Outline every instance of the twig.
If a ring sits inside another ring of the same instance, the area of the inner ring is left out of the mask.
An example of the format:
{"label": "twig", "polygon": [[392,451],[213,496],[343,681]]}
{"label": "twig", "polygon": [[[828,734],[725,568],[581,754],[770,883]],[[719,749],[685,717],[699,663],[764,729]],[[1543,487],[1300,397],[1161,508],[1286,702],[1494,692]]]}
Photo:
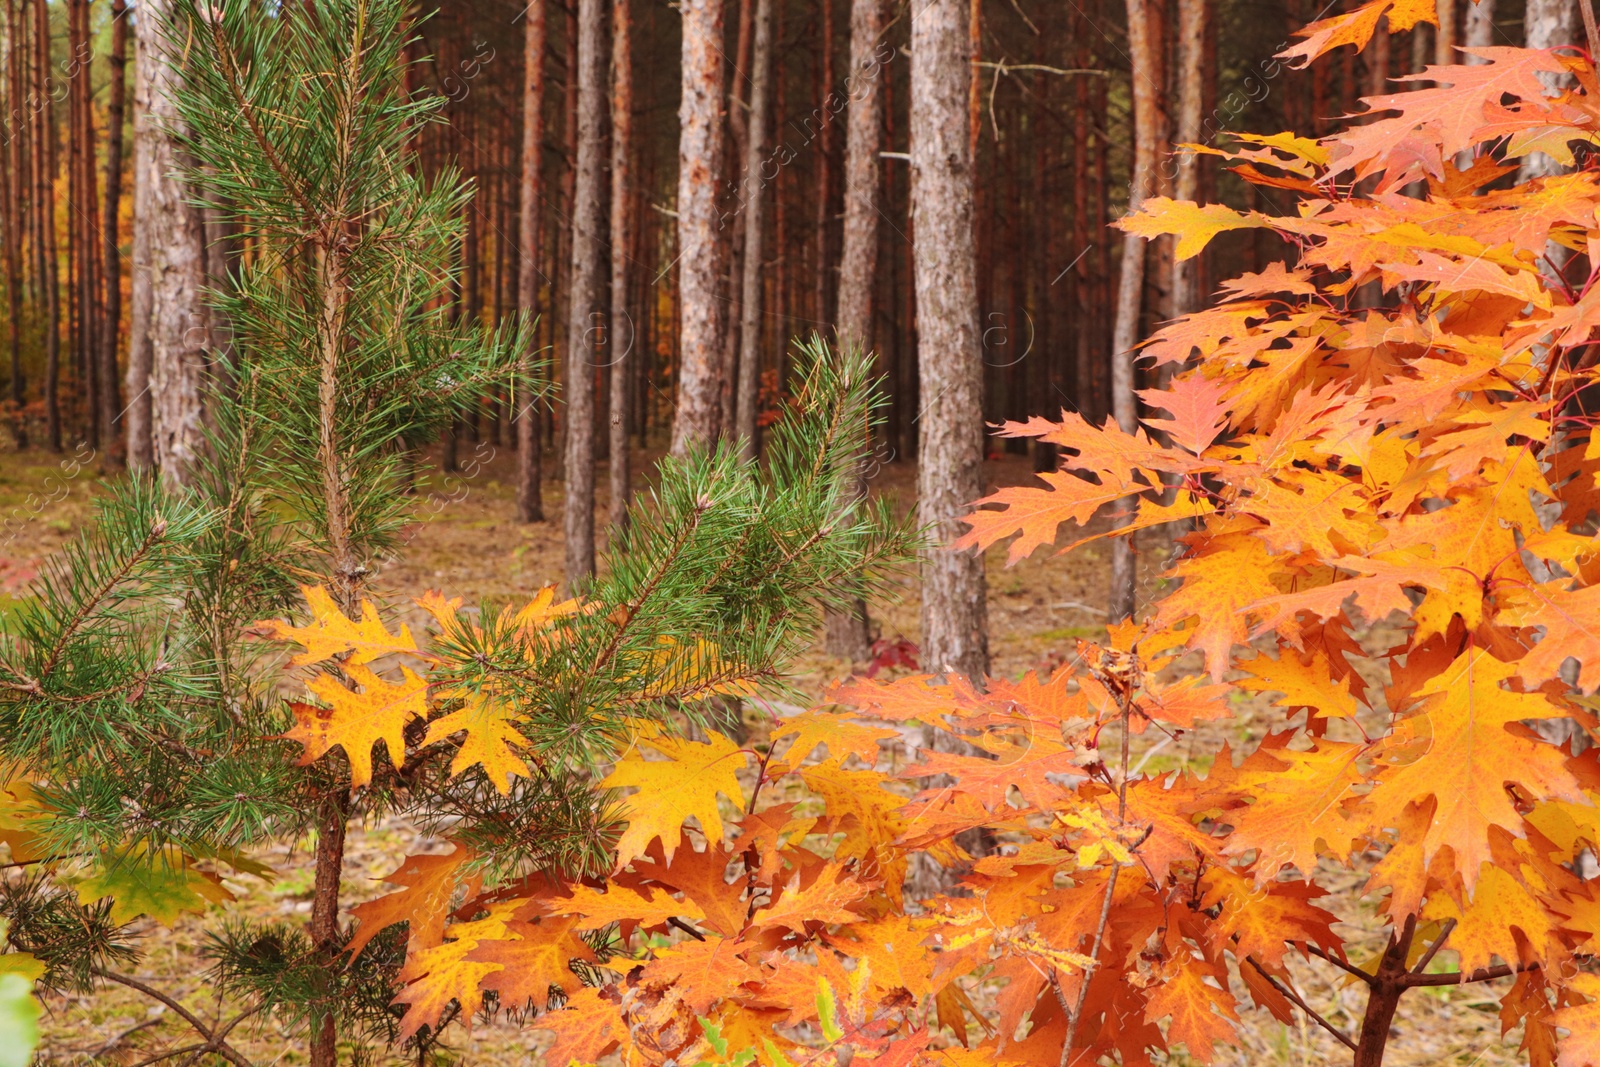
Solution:
{"label": "twig", "polygon": [[1537,961],[1514,966],[1506,965],[1498,965],[1467,973],[1456,972],[1443,974],[1408,974],[1401,982],[1406,987],[1433,987],[1475,983],[1509,976],[1527,971],[1540,969],[1541,965]]}
{"label": "twig", "polygon": [[679,918],[674,916],[667,919],[668,924],[683,931],[702,943],[705,939],[704,934],[694,928]]}
{"label": "twig", "polygon": [[[183,1019],[200,1035],[206,1039],[207,1051],[213,1051],[222,1056],[237,1067],[253,1067],[252,1063],[229,1045],[222,1038],[228,1030],[215,1033],[196,1016],[176,1000],[159,990],[131,977],[95,968],[92,973],[96,976],[131,988],[163,1004]],[[240,1020],[235,1019],[228,1029]]]}
{"label": "twig", "polygon": [[1432,944],[1420,958],[1412,970],[1413,974],[1419,975],[1424,973],[1428,965],[1443,946],[1445,942],[1457,924],[1457,920],[1452,918],[1445,921],[1438,936]]}
{"label": "twig", "polygon": [[1335,965],[1369,986],[1373,985],[1375,981],[1374,976],[1336,957],[1332,956],[1315,946],[1307,944],[1304,947],[1307,952]]}
{"label": "twig", "polygon": [[1067,1031],[1059,1061],[1059,1067],[1068,1067],[1077,1032],[1086,1001],[1091,979],[1098,967],[1098,956],[1107,927],[1118,876],[1121,869],[1120,865],[1114,865],[1111,870],[1099,919],[1092,943],[1089,965],[1085,967],[1075,1006],[1069,1014]]}
{"label": "twig", "polygon": [[1252,957],[1246,957],[1247,961],[1279,992],[1297,1006],[1307,1015],[1331,1034],[1352,1051],[1358,1050],[1356,1043],[1312,1008],[1296,993],[1289,987],[1270,974]]}

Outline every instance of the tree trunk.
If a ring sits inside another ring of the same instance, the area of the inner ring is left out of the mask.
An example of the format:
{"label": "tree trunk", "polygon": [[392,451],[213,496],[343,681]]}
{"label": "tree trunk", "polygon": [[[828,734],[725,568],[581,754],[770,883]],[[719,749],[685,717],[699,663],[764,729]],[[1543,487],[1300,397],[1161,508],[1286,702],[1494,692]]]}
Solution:
{"label": "tree trunk", "polygon": [[724,322],[719,308],[718,175],[723,149],[724,58],[722,53],[725,0],[682,0],[682,50],[677,220],[680,317],[680,347],[676,405],[672,435],[672,453],[680,456],[693,445],[712,441],[719,431]]}
{"label": "tree trunk", "polygon": [[[1132,72],[1135,150],[1128,212],[1136,211],[1152,189],[1160,132],[1157,128],[1157,84],[1150,75],[1156,67],[1155,52],[1156,42],[1151,39],[1151,21],[1146,0],[1127,0],[1128,35]],[[1124,238],[1112,341],[1111,392],[1113,415],[1124,432],[1133,433],[1137,424],[1134,357],[1139,338],[1146,249],[1144,240],[1128,233]],[[1108,609],[1110,621],[1120,621],[1131,616],[1135,610],[1137,571],[1132,536],[1113,538],[1112,573]],[[1128,498],[1120,502],[1122,510],[1130,516],[1135,502]]]}
{"label": "tree trunk", "polygon": [[[4,258],[6,274],[8,316],[7,320],[9,364],[8,396],[12,409],[12,434],[17,449],[26,448],[28,443],[23,409],[25,385],[21,366],[22,268],[21,255],[26,191],[24,139],[14,127],[6,138],[5,172],[0,215],[4,221]],[[24,95],[22,71],[23,37],[16,0],[6,0],[6,96],[12,111],[20,108]]]}
{"label": "tree trunk", "polygon": [[[846,141],[843,242],[840,260],[836,331],[840,349],[873,347],[873,304],[879,235],[881,169],[879,154],[883,146],[882,66],[888,57],[880,52],[885,20],[885,0],[854,0],[851,13],[850,48]],[[825,651],[857,663],[866,660],[871,652],[869,621],[865,601],[858,598],[843,611],[825,611]]]}
{"label": "tree trunk", "polygon": [[971,73],[965,0],[931,0],[911,23],[910,168],[920,389],[924,399],[920,417],[918,489],[921,521],[932,529],[936,543],[924,556],[922,567],[923,665],[935,673],[956,672],[980,679],[988,669],[984,564],[982,555],[950,552],[945,545],[962,531],[958,518],[982,492],[983,437],[973,207],[973,176],[967,105]]}
{"label": "tree trunk", "polygon": [[127,0],[112,0],[111,13],[112,22],[107,115],[107,147],[105,161],[105,192],[102,228],[104,271],[104,325],[97,355],[102,385],[99,412],[100,433],[109,462],[120,463],[119,449],[115,447],[121,404],[117,383],[117,362],[119,338],[121,334],[121,259],[119,235],[123,156],[123,132],[126,90],[127,40]]}
{"label": "tree trunk", "polygon": [[[1494,21],[1496,13],[1496,0],[1477,0],[1468,4],[1463,32],[1463,45],[1468,48],[1481,48],[1494,45]],[[1466,55],[1460,60],[1469,65],[1483,65],[1488,62],[1481,57]]]}
{"label": "tree trunk", "polygon": [[761,368],[762,282],[764,222],[767,183],[762,173],[770,103],[772,44],[772,0],[755,0],[750,105],[746,133],[742,200],[745,228],[740,307],[740,335],[735,432],[744,458],[753,462],[758,454],[757,419]]}
{"label": "tree trunk", "polygon": [[[134,344],[148,346],[148,382],[139,385],[151,397],[149,431],[154,462],[167,484],[187,485],[204,447],[203,420],[210,319],[203,292],[208,278],[202,211],[192,203],[193,193],[174,176],[182,160],[174,132],[182,129],[174,98],[180,76],[173,51],[163,31],[169,0],[142,0],[135,26],[138,39],[135,144],[135,310],[145,300],[144,338],[134,337]],[[134,456],[133,420],[130,416],[130,463]],[[130,370],[130,393],[135,385]]]}
{"label": "tree trunk", "polygon": [[818,132],[817,179],[815,189],[815,322],[832,321],[832,268],[831,241],[835,183],[835,118],[838,110],[834,106],[834,0],[819,0],[820,37],[817,68],[819,85],[817,94],[821,126]]}
{"label": "tree trunk", "polygon": [[[1205,81],[1210,73],[1203,63],[1207,24],[1212,14],[1211,0],[1178,0],[1177,14],[1178,60],[1178,95],[1174,141],[1178,144],[1191,144],[1200,142],[1203,101],[1205,97]],[[1169,318],[1175,318],[1190,314],[1199,309],[1200,297],[1197,282],[1198,257],[1174,263]],[[1174,198],[1181,201],[1195,201],[1198,197],[1201,155],[1191,151],[1180,151],[1175,158],[1177,169],[1174,185]]]}
{"label": "tree trunk", "polygon": [[540,224],[542,204],[541,155],[544,130],[544,53],[546,45],[546,0],[531,0],[524,13],[524,71],[522,91],[523,135],[521,158],[518,277],[517,305],[528,320],[528,342],[518,361],[518,380],[511,394],[518,464],[516,480],[516,506],[518,521],[525,523],[544,521],[541,494],[541,442],[538,434],[537,405],[533,383],[538,341],[531,319],[537,312],[541,248]]}
{"label": "tree trunk", "polygon": [[632,27],[629,0],[612,0],[612,108],[610,238],[611,249],[610,312],[607,340],[610,351],[609,470],[610,523],[620,530],[625,526],[631,495],[629,448],[631,370],[637,360],[639,332],[629,291],[635,222],[632,171],[633,118]]}
{"label": "tree trunk", "polygon": [[48,6],[45,0],[35,0],[34,71],[37,106],[34,115],[34,161],[36,226],[40,239],[38,243],[41,259],[40,282],[44,287],[46,362],[44,392],[47,426],[47,446],[58,453],[62,447],[61,415],[59,402],[61,317],[55,213],[55,184],[58,167],[54,121],[53,95],[50,85],[50,36]]}
{"label": "tree trunk", "polygon": [[608,224],[604,211],[604,128],[607,94],[605,81],[607,52],[604,39],[605,0],[578,0],[578,30],[576,83],[578,122],[572,210],[572,253],[565,384],[565,500],[564,527],[567,587],[573,594],[593,575],[595,563],[594,511],[595,503],[595,375],[603,356],[604,291],[601,270]]}
{"label": "tree trunk", "polygon": [[1456,0],[1438,0],[1436,7],[1437,26],[1435,33],[1435,56],[1434,61],[1436,65],[1452,65],[1458,62],[1460,57],[1457,51]]}

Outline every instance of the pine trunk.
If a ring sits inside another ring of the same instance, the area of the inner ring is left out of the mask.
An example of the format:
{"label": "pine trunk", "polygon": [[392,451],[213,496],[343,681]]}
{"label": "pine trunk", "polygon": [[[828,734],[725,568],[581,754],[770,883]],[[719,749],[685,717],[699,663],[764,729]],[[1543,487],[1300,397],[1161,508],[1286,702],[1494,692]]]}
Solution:
{"label": "pine trunk", "polygon": [[[4,223],[3,246],[7,293],[7,335],[9,362],[8,398],[12,408],[12,431],[14,443],[19,450],[28,447],[23,413],[24,384],[21,363],[22,272],[21,256],[24,203],[26,199],[23,139],[13,127],[6,138],[3,181],[0,185],[0,220]],[[24,93],[19,61],[22,36],[16,0],[7,0],[5,8],[5,88],[9,110],[14,114],[20,110]]]}
{"label": "pine trunk", "polygon": [[40,261],[39,279],[44,291],[46,362],[44,392],[46,415],[46,442],[51,451],[62,451],[62,432],[59,390],[61,326],[59,267],[55,217],[55,184],[58,167],[54,118],[54,99],[49,80],[51,63],[49,15],[46,0],[34,0],[34,56],[35,99],[38,103],[34,115],[34,158],[36,228]]}
{"label": "pine trunk", "polygon": [[[879,155],[883,147],[882,46],[886,13],[884,0],[854,0],[851,11],[848,104],[844,174],[844,218],[835,332],[841,349],[873,347],[873,305],[879,238],[881,168]],[[869,620],[864,599],[858,598],[843,610],[825,612],[825,650],[831,655],[862,663],[871,655]]]}
{"label": "pine trunk", "polygon": [[[138,48],[136,107],[134,177],[136,234],[134,271],[135,309],[145,302],[144,337],[134,336],[133,345],[147,347],[148,380],[139,384],[151,397],[149,430],[154,464],[167,484],[187,485],[204,448],[204,410],[210,314],[203,293],[208,280],[203,215],[193,202],[193,193],[173,176],[181,164],[179,142],[174,138],[183,126],[174,101],[180,75],[162,27],[170,0],[142,0],[136,25]],[[130,463],[134,454],[133,421],[130,417]],[[130,393],[135,385],[130,371]]]}
{"label": "pine trunk", "polygon": [[103,252],[103,329],[97,356],[101,385],[99,420],[100,433],[108,458],[115,463],[121,458],[115,445],[121,408],[118,386],[118,350],[121,333],[121,258],[119,234],[123,160],[123,132],[126,92],[127,40],[127,0],[112,0],[111,13],[112,20],[107,115],[107,145],[104,169],[105,176],[104,209],[102,228]]}
{"label": "pine trunk", "polygon": [[672,453],[681,455],[694,444],[709,442],[718,435],[721,403],[721,367],[724,355],[723,320],[718,300],[720,277],[718,191],[723,142],[724,61],[723,56],[724,0],[683,0],[679,162],[677,212],[680,330],[678,381],[672,436]]}
{"label": "pine trunk", "polygon": [[518,521],[525,523],[544,521],[541,493],[541,451],[534,384],[538,342],[531,320],[537,313],[541,252],[541,212],[543,199],[541,157],[544,132],[544,57],[547,29],[545,0],[531,0],[524,13],[524,71],[522,89],[523,132],[520,179],[518,280],[517,306],[529,320],[528,343],[519,361],[519,379],[511,395],[518,464],[516,480],[516,505]]}
{"label": "pine trunk", "polygon": [[[1197,144],[1202,138],[1201,126],[1206,77],[1210,74],[1203,62],[1212,0],[1178,0],[1177,10],[1178,70],[1178,92],[1174,141],[1178,144]],[[1198,257],[1174,263],[1168,318],[1177,318],[1198,310],[1200,298],[1197,282]],[[1174,185],[1174,198],[1181,201],[1195,201],[1198,197],[1201,155],[1184,150],[1175,157],[1177,169]]]}
{"label": "pine trunk", "polygon": [[746,128],[744,170],[741,199],[745,223],[740,302],[740,332],[735,433],[745,459],[753,461],[758,453],[757,419],[761,365],[761,336],[763,294],[764,226],[767,184],[762,173],[769,115],[772,49],[772,0],[756,0],[752,41],[751,86],[750,105]]}
{"label": "pine trunk", "polygon": [[609,472],[610,523],[619,530],[625,525],[631,497],[629,442],[632,367],[644,356],[638,347],[639,331],[630,292],[630,267],[634,249],[635,203],[632,172],[633,122],[632,26],[629,0],[612,0],[611,206],[610,213],[611,272],[608,344],[610,349]]}
{"label": "pine trunk", "polygon": [[[1145,0],[1127,0],[1128,36],[1132,67],[1135,151],[1128,212],[1135,212],[1154,186],[1157,145],[1160,136],[1156,95],[1160,84],[1150,76],[1157,66],[1150,14]],[[1137,425],[1134,358],[1140,332],[1140,316],[1145,277],[1145,241],[1131,234],[1124,237],[1112,341],[1110,389],[1113,415],[1124,432],[1133,433]],[[1112,571],[1108,610],[1111,621],[1120,621],[1131,616],[1135,610],[1137,571],[1132,536],[1113,539]],[[1131,515],[1133,502],[1125,500],[1121,509]]]}
{"label": "pine trunk", "polygon": [[920,520],[932,530],[936,544],[924,556],[922,566],[923,667],[936,673],[953,672],[980,679],[988,669],[984,564],[982,555],[950,552],[946,546],[962,531],[959,517],[982,492],[983,436],[973,206],[973,172],[968,105],[972,69],[965,0],[931,0],[911,25],[910,157],[917,332],[921,395],[918,481]]}
{"label": "pine trunk", "polygon": [[565,498],[564,527],[567,587],[574,593],[593,575],[595,563],[595,369],[604,362],[604,289],[601,270],[607,231],[603,191],[605,153],[604,128],[607,95],[605,79],[606,50],[604,38],[605,0],[578,0],[578,33],[576,57],[577,126],[572,211],[572,242],[565,384]]}

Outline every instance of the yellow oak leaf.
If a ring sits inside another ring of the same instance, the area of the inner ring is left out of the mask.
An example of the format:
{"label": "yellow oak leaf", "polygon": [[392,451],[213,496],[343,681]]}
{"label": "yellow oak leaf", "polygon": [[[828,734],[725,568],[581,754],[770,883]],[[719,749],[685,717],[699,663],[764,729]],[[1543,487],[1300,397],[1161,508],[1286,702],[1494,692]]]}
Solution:
{"label": "yellow oak leaf", "polygon": [[510,937],[509,927],[518,911],[527,905],[526,900],[509,900],[492,905],[486,917],[474,921],[452,924],[444,929],[444,943],[408,956],[398,976],[406,985],[394,999],[394,1003],[408,1006],[399,1024],[398,1040],[403,1042],[425,1027],[436,1028],[452,1002],[458,1003],[463,1014],[470,1017],[481,1007],[483,997],[481,983],[504,967],[502,963],[468,959],[480,943]]}
{"label": "yellow oak leaf", "polygon": [[361,690],[351,690],[329,674],[320,675],[307,682],[307,688],[328,706],[322,707],[300,703],[289,704],[297,724],[283,736],[304,745],[300,765],[309,765],[336,745],[343,748],[351,766],[351,784],[359,788],[372,782],[372,747],[381,741],[396,768],[403,764],[405,749],[404,726],[414,718],[424,718],[427,713],[427,682],[403,665],[400,684],[389,683],[364,666],[346,664],[345,673]]}
{"label": "yellow oak leaf", "polygon": [[531,770],[515,749],[529,747],[529,743],[516,727],[517,723],[526,720],[509,699],[495,694],[456,688],[441,690],[438,695],[447,698],[459,698],[464,702],[461,707],[431,721],[423,741],[424,745],[440,742],[459,732],[465,734],[452,760],[450,774],[455,777],[475,765],[481,766],[484,774],[502,795],[509,795],[512,775],[530,776]]}
{"label": "yellow oak leaf", "polygon": [[1183,261],[1198,255],[1217,234],[1231,230],[1268,227],[1270,219],[1255,212],[1240,213],[1219,203],[1202,205],[1158,196],[1144,200],[1137,211],[1117,220],[1115,225],[1126,232],[1147,238],[1171,234],[1179,237],[1174,253],[1176,260]]}
{"label": "yellow oak leaf", "polygon": [[801,886],[801,872],[796,872],[771,903],[757,910],[751,922],[758,927],[782,927],[805,934],[807,922],[829,925],[859,921],[863,917],[851,910],[851,906],[876,888],[878,882],[857,880],[840,862],[828,863],[807,885]]}
{"label": "yellow oak leaf", "polygon": [[[618,789],[632,787],[640,790],[622,801],[622,816],[629,823],[617,845],[617,869],[644,853],[649,844],[659,837],[669,864],[678,845],[685,820],[695,818],[710,844],[724,841],[725,827],[717,799],[719,793],[743,808],[743,792],[736,773],[747,765],[746,752],[724,736],[712,732],[704,744],[669,735],[659,728],[651,725],[639,734],[633,747],[619,759],[611,773],[599,784],[604,788]],[[643,754],[647,748],[666,758],[648,761]]]}
{"label": "yellow oak leaf", "polygon": [[870,767],[877,762],[879,742],[893,741],[900,736],[898,730],[864,723],[843,714],[813,709],[783,719],[771,735],[773,741],[792,736],[794,741],[785,751],[783,762],[792,767],[797,765],[820,745],[826,745],[830,756],[842,759],[845,755],[854,754]]}
{"label": "yellow oak leaf", "polygon": [[258,628],[276,640],[301,643],[307,650],[291,658],[290,664],[297,667],[315,664],[349,652],[347,663],[353,665],[366,664],[382,656],[395,653],[421,655],[408,628],[403,623],[397,636],[388,632],[371,601],[362,601],[362,619],[356,623],[345,616],[322,585],[301,587],[312,616],[311,624],[297,628],[279,620],[267,620],[257,624]]}

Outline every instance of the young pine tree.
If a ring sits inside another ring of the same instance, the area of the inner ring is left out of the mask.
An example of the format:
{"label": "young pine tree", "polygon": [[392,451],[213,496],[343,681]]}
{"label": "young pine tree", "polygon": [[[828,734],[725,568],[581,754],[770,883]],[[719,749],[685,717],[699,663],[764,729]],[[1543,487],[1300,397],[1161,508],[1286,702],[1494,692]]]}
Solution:
{"label": "young pine tree", "polygon": [[[847,509],[876,408],[866,361],[811,350],[795,408],[775,432],[764,470],[727,451],[694,451],[665,467],[580,599],[558,606],[548,590],[521,611],[467,613],[437,594],[421,600],[440,630],[429,649],[387,627],[370,598],[411,508],[400,488],[407,443],[431,439],[459,408],[507,378],[528,341],[525,320],[486,335],[451,326],[446,313],[466,184],[451,170],[424,179],[404,150],[441,101],[405,93],[405,4],[399,0],[316,0],[282,9],[239,0],[183,0],[163,28],[185,58],[180,106],[196,185],[229,210],[248,250],[235,291],[217,302],[236,334],[207,460],[187,490],[138,479],[108,489],[95,526],[55,562],[8,624],[0,654],[0,839],[11,849],[0,896],[10,949],[0,967],[36,979],[41,989],[83,991],[118,982],[164,1003],[196,1036],[168,1047],[248,1065],[236,1036],[267,1015],[305,1035],[312,1064],[331,1065],[403,1039],[421,1057],[447,1019],[487,1006],[519,1011],[547,1000],[509,985],[487,999],[439,988],[425,1026],[408,1002],[390,1003],[403,982],[413,998],[428,916],[364,917],[354,941],[338,895],[347,831],[353,822],[396,812],[453,835],[455,867],[473,887],[516,887],[605,870],[620,822],[595,773],[643,723],[700,729],[729,699],[781,686],[785,662],[811,638],[817,604],[866,594],[880,565],[902,560],[914,539],[888,512]],[[226,897],[218,869],[264,872],[248,851],[281,839],[311,841],[316,873],[308,925],[228,920],[213,932],[207,952],[230,1012],[212,1025],[130,971],[141,955],[142,917],[163,922]],[[266,635],[305,643],[287,688]],[[302,611],[306,625],[259,621]],[[580,958],[605,950],[597,935]]]}

